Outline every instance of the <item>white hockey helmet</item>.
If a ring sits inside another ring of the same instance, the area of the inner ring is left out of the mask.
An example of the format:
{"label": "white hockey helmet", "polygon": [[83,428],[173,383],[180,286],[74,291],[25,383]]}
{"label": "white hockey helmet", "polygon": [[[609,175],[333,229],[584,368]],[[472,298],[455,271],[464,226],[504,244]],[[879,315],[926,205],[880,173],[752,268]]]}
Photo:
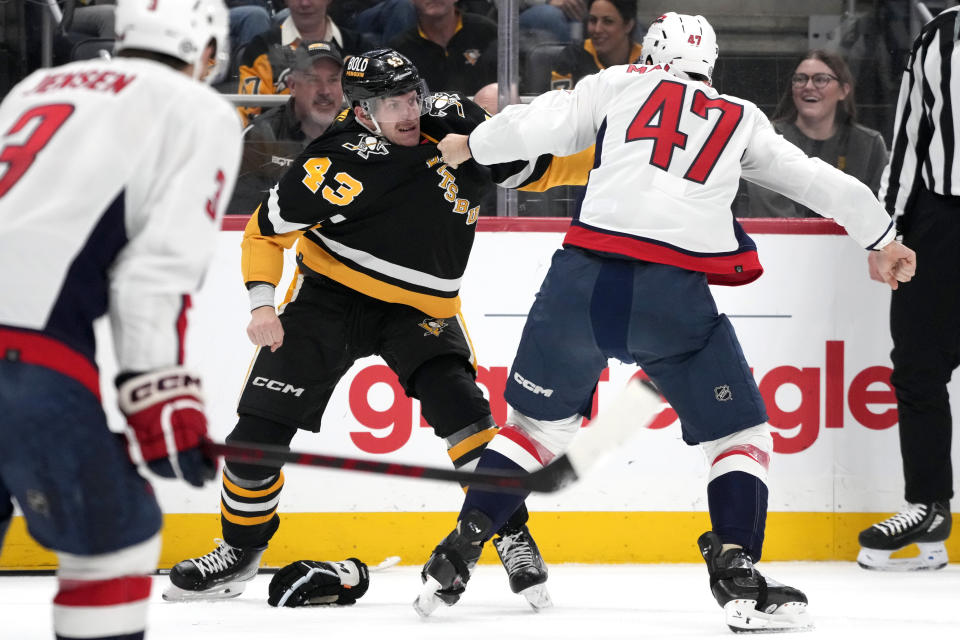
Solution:
{"label": "white hockey helmet", "polygon": [[718,53],[718,46],[716,36],[712,27],[704,17],[668,12],[655,20],[650,26],[642,41],[642,55],[644,60],[653,64],[670,65],[671,70],[685,77],[692,73],[705,77],[710,83]]}
{"label": "white hockey helmet", "polygon": [[205,70],[198,63],[203,52],[211,39],[215,41],[216,50],[213,67],[206,76],[208,82],[214,82],[226,70],[229,60],[228,13],[222,0],[118,0],[115,21],[116,40],[115,51],[119,52],[125,49],[141,49],[171,56],[194,66],[194,77],[199,78]]}

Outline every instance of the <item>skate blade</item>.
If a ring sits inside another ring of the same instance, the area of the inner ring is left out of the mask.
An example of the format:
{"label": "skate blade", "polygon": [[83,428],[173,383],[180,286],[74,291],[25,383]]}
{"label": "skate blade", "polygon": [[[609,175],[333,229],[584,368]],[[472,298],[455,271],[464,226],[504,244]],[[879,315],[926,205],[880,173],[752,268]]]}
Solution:
{"label": "skate blade", "polygon": [[442,587],[438,581],[432,577],[428,576],[424,583],[423,588],[418,596],[413,603],[413,607],[419,616],[423,618],[427,618],[437,609],[439,605],[444,603],[437,593]]}
{"label": "skate blade", "polygon": [[814,628],[813,622],[807,610],[806,604],[798,602],[784,604],[777,608],[774,613],[769,614],[756,610],[756,600],[739,599],[728,602],[724,607],[727,625],[734,633],[758,633],[810,631]]}
{"label": "skate blade", "polygon": [[908,558],[890,558],[891,554],[898,550],[881,550],[865,548],[861,548],[856,561],[860,567],[869,570],[898,572],[942,569],[948,564],[949,560],[944,544],[940,542],[933,543],[916,543],[920,551],[919,555]]}
{"label": "skate blade", "polygon": [[198,591],[186,590],[170,584],[161,596],[163,600],[169,602],[198,601],[223,600],[236,597],[242,594],[246,586],[244,582],[232,583],[212,588],[208,590]]}
{"label": "skate blade", "polygon": [[553,607],[553,603],[545,584],[539,584],[527,588],[519,592],[527,601],[534,610],[539,612],[540,610]]}

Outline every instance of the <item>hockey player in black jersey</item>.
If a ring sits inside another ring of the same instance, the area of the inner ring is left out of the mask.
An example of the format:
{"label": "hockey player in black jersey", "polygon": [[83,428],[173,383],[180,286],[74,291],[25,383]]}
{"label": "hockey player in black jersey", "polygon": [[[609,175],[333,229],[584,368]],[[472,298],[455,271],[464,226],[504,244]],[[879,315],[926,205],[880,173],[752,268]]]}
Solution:
{"label": "hockey player in black jersey", "polygon": [[[310,144],[254,213],[243,236],[242,271],[251,298],[250,340],[260,347],[240,398],[237,425],[226,440],[287,446],[299,428],[316,432],[335,385],[358,358],[379,354],[397,375],[407,394],[421,401],[424,417],[445,442],[455,467],[470,469],[497,430],[488,403],[475,381],[476,359],[460,312],[459,288],[473,242],[483,189],[490,183],[480,166],[471,162],[454,171],[441,161],[435,142],[450,132],[467,133],[488,116],[479,106],[455,94],[429,94],[411,62],[393,50],[378,50],[348,59],[343,70],[343,89],[353,108],[342,113],[326,134]],[[181,562],[172,569],[166,600],[237,596],[257,571],[261,555],[280,524],[276,509],[284,479],[282,469],[229,462],[224,468],[221,506],[223,539],[212,553]],[[522,504],[494,540],[514,591],[523,594],[536,609],[551,604],[545,586],[548,571],[526,526],[527,512]],[[283,251],[297,242],[298,270],[278,316],[273,295],[282,273]],[[262,379],[284,381],[303,393],[286,395],[255,383]]]}

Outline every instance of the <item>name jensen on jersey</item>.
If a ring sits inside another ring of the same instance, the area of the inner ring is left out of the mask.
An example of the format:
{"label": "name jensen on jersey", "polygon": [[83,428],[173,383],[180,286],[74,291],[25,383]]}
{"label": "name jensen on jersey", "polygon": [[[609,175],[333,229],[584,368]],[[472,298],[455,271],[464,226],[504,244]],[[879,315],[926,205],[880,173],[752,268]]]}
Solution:
{"label": "name jensen on jersey", "polygon": [[85,71],[83,72],[55,73],[44,75],[37,86],[27,93],[43,93],[50,90],[80,88],[98,91],[107,91],[118,94],[136,78],[135,74],[122,74],[112,71]]}
{"label": "name jensen on jersey", "polygon": [[437,186],[444,190],[443,198],[449,202],[453,203],[452,212],[459,214],[466,214],[465,224],[470,225],[475,223],[479,216],[479,205],[471,208],[469,200],[456,197],[459,189],[455,182],[456,178],[450,171],[447,164],[441,162],[440,156],[435,156],[426,161],[427,167],[431,167],[437,166],[436,170],[437,174],[441,176],[441,180]]}

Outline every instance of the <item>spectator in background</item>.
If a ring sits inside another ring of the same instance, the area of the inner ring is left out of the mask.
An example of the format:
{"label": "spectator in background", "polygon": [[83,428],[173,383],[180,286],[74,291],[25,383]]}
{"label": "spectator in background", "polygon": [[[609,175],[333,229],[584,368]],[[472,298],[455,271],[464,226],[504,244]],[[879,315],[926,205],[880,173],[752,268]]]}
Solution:
{"label": "spectator in background", "polygon": [[290,98],[285,104],[268,110],[256,118],[244,133],[244,147],[239,178],[227,211],[232,214],[251,214],[264,196],[307,145],[326,131],[343,107],[343,95],[341,85],[342,56],[335,44],[324,42],[302,42],[295,52],[295,65],[289,77]]}
{"label": "spectator in background", "polygon": [[583,28],[583,22],[587,14],[587,0],[521,0],[520,4],[519,27],[524,37],[530,37],[537,41],[572,42],[582,38]]}
{"label": "spectator in background", "polygon": [[[55,65],[64,64],[73,60],[76,46],[88,40],[97,40],[112,41],[115,37],[115,24],[116,0],[76,0],[72,5],[59,0],[56,3],[62,7],[62,21],[54,34],[53,45],[53,61]],[[102,48],[109,52],[113,46],[105,41]],[[40,33],[32,34],[39,40]],[[48,8],[44,7],[41,11],[46,12]],[[31,18],[27,17],[28,25]]]}
{"label": "spectator in background", "polygon": [[417,14],[411,0],[383,0],[357,13],[352,22],[353,28],[370,39],[373,44],[378,47],[384,46],[394,38],[417,25]]}
{"label": "spectator in background", "polygon": [[227,4],[229,15],[230,62],[229,71],[229,79],[235,79],[238,64],[247,46],[252,42],[254,38],[269,30],[272,25],[272,6],[267,4],[264,0],[230,0]]}
{"label": "spectator in background", "polygon": [[589,0],[587,30],[589,37],[580,44],[572,44],[563,50],[554,61],[550,71],[549,86],[544,78],[530,78],[532,92],[539,93],[547,89],[572,89],[581,78],[611,66],[639,61],[642,46],[633,40],[632,36],[636,25],[637,0]]}
{"label": "spectator in background", "polygon": [[[775,130],[810,156],[818,158],[863,182],[876,194],[880,186],[880,179],[888,157],[887,149],[880,133],[857,123],[854,93],[854,79],[844,59],[837,53],[816,49],[808,52],[796,68],[790,83],[772,118]],[[748,217],[775,217],[780,218],[821,217],[809,209],[779,194],[750,183],[741,183],[746,185],[746,198],[738,199],[736,215]]]}
{"label": "spectator in background", "polygon": [[391,41],[389,46],[410,58],[429,87],[471,96],[482,87],[496,80],[496,50],[497,24],[485,17],[462,11],[457,8],[457,0],[412,0],[417,13],[417,25]]}
{"label": "spectator in background", "polygon": [[[254,39],[246,49],[240,61],[238,88],[239,94],[289,94],[288,79],[294,61],[294,51],[302,40],[334,42],[344,55],[361,53],[370,48],[368,41],[355,32],[338,27],[326,13],[331,0],[286,0],[290,15],[284,21]],[[239,107],[239,111],[245,123],[262,111],[261,107]]]}

